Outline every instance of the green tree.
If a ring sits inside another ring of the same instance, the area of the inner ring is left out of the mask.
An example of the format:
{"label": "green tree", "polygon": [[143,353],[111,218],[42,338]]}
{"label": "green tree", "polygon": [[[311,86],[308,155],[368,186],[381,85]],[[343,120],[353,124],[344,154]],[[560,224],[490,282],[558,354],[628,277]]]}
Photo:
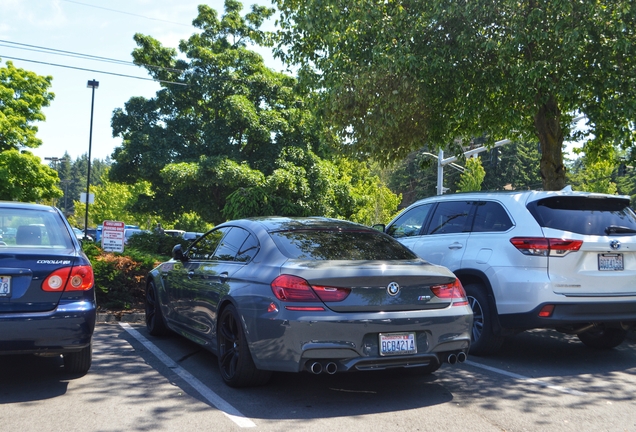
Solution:
{"label": "green tree", "polygon": [[57,186],[59,181],[56,171],[41,163],[41,159],[27,151],[20,152],[14,149],[0,152],[0,200],[12,200],[28,202],[41,201],[47,201],[52,204],[64,194]]}
{"label": "green tree", "polygon": [[[253,6],[251,12],[241,17],[242,4],[229,0],[225,4],[225,14],[219,19],[215,10],[205,5],[199,6],[199,13],[193,24],[202,31],[179,43],[179,51],[164,47],[152,37],[136,34],[135,39],[139,47],[133,53],[134,61],[141,65],[157,65],[162,67],[146,67],[153,77],[164,81],[162,88],[153,99],[133,98],[126,103],[125,108],[116,110],[112,118],[113,134],[123,138],[122,146],[116,149],[110,177],[112,181],[132,184],[141,179],[150,181],[152,192],[140,195],[133,210],[139,213],[148,213],[165,220],[175,220],[185,213],[195,212],[206,222],[218,223],[230,217],[270,214],[293,215],[322,214],[344,215],[355,211],[342,208],[348,201],[332,190],[327,180],[338,176],[329,174],[334,168],[331,159],[332,139],[318,117],[307,108],[308,95],[300,91],[294,78],[268,69],[260,56],[246,47],[250,44],[257,44],[267,39],[268,35],[259,30],[263,20],[271,16],[274,9]],[[343,194],[351,188],[340,188]]]}
{"label": "green tree", "polygon": [[462,172],[458,185],[458,192],[480,191],[482,187],[482,183],[485,177],[485,171],[479,158],[470,158],[466,160],[465,171]]}
{"label": "green tree", "polygon": [[0,67],[0,152],[12,149],[19,150],[24,147],[35,148],[41,146],[41,140],[35,136],[38,129],[33,123],[37,121],[44,121],[45,117],[41,109],[49,105],[55,95],[47,90],[51,87],[52,77],[48,76],[41,76],[29,71],[15,67],[12,62],[6,61],[6,67]]}
{"label": "green tree", "polygon": [[633,118],[636,111],[636,3],[627,0],[571,1],[556,0],[521,2],[514,0],[405,1],[353,0],[277,0],[282,28],[278,54],[289,62],[301,65],[299,75],[303,81],[318,90],[326,117],[339,135],[348,138],[349,147],[387,161],[402,157],[425,144],[431,147],[443,147],[456,140],[485,135],[491,144],[495,139],[514,138],[529,142],[539,139],[541,147],[540,171],[544,189],[561,189],[566,183],[566,173],[562,151],[564,139],[574,137],[570,125],[574,115],[581,113],[587,117],[589,130],[601,146],[614,141],[625,147],[634,144]]}

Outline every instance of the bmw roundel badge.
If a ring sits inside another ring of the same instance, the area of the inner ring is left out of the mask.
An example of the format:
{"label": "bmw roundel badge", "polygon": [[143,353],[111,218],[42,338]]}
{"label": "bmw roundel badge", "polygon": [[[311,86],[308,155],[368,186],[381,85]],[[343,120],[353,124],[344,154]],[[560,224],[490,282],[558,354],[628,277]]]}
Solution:
{"label": "bmw roundel badge", "polygon": [[388,284],[387,289],[387,293],[391,296],[396,296],[399,292],[400,288],[399,284],[395,282],[392,282]]}

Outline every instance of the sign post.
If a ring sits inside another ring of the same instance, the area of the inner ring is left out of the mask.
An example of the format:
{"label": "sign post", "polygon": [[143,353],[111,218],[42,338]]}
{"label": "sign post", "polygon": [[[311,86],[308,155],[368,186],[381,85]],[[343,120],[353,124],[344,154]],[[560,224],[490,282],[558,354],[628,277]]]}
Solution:
{"label": "sign post", "polygon": [[101,241],[102,249],[107,252],[124,252],[124,230],[125,226],[124,222],[110,221],[104,221],[103,223]]}

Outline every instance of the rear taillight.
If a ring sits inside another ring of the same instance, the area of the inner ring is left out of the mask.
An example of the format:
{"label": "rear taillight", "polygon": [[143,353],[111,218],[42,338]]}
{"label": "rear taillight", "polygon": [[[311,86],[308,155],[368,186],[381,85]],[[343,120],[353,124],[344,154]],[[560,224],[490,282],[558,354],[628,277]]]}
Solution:
{"label": "rear taillight", "polygon": [[280,275],[271,284],[272,291],[279,300],[287,302],[335,302],[344,300],[350,293],[351,289],[347,288],[320,286],[311,286],[305,279],[291,275]]}
{"label": "rear taillight", "polygon": [[436,297],[443,299],[447,299],[452,300],[452,306],[462,306],[468,304],[467,296],[465,291],[459,279],[456,279],[453,283],[441,285],[432,286],[431,290]]}
{"label": "rear taillight", "polygon": [[509,240],[519,251],[525,255],[536,256],[542,256],[561,257],[567,255],[568,253],[578,251],[584,242],[580,240],[559,239],[557,238],[531,237],[516,237]]}
{"label": "rear taillight", "polygon": [[71,268],[69,267],[59,269],[50,274],[44,281],[41,288],[45,291],[53,292],[58,291],[80,291],[87,290],[93,287],[94,283],[94,279],[92,267],[87,265],[85,266],[76,266]]}

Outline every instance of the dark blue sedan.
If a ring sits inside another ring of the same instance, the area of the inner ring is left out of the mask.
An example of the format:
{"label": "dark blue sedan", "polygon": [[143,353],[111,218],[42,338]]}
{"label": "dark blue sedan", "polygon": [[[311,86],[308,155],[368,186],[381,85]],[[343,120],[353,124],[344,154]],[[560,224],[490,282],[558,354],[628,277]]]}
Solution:
{"label": "dark blue sedan", "polygon": [[228,386],[239,387],[265,384],[273,371],[335,374],[355,370],[362,371],[399,368],[405,373],[430,374],[443,364],[464,361],[469,347],[473,316],[461,283],[449,269],[426,262],[388,235],[354,223],[324,218],[271,218],[247,219],[227,222],[204,234],[184,251],[178,244],[173,252],[174,258],[151,271],[147,281],[146,304],[146,325],[152,335],[161,335],[171,330],[200,344],[217,355],[222,378]]}
{"label": "dark blue sedan", "polygon": [[65,370],[72,374],[83,375],[90,369],[92,358],[92,340],[96,316],[96,307],[93,270],[90,263],[67,220],[58,209],[48,206],[15,202],[0,202],[0,231],[15,233],[0,240],[0,354],[25,354],[30,353],[46,356],[63,356]]}

